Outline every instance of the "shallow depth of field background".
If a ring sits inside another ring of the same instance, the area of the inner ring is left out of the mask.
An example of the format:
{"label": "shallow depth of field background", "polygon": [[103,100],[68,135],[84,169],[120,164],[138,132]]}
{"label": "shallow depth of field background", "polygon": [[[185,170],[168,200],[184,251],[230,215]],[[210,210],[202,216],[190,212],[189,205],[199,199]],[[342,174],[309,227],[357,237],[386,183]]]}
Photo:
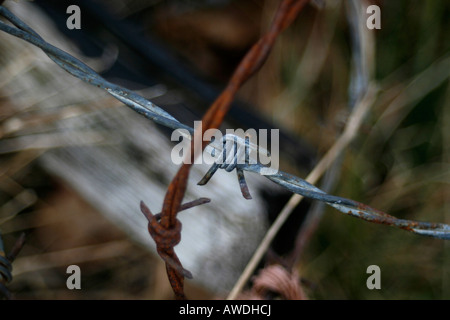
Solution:
{"label": "shallow depth of field background", "polygon": [[[373,77],[381,89],[378,98],[357,137],[345,153],[339,175],[330,193],[364,203],[400,218],[415,220],[450,223],[450,107],[450,84],[448,79],[450,70],[450,3],[444,0],[422,1],[375,1],[381,7],[382,30],[373,30],[375,43],[375,67]],[[33,162],[38,156],[18,151],[0,155],[1,171],[20,165],[12,176],[1,176],[0,207],[5,206],[14,194],[24,188],[35,190],[38,200],[11,221],[1,225],[7,247],[11,246],[21,229],[32,231],[20,257],[32,256],[39,259],[36,271],[30,266],[8,286],[18,299],[165,299],[171,297],[161,262],[139,246],[129,243],[124,234],[105,220],[73,192],[49,177]],[[344,1],[329,0],[325,9],[305,8],[297,20],[279,39],[265,67],[240,90],[240,98],[248,102],[277,126],[293,132],[311,145],[318,159],[329,149],[341,132],[348,114],[348,92],[351,56],[349,32]],[[372,224],[346,216],[331,208],[324,207],[325,213],[318,229],[313,235],[298,265],[308,296],[312,299],[450,299],[450,243],[423,237],[390,227]],[[139,17],[143,22],[143,30],[155,36],[198,72],[217,84],[225,84],[234,67],[249,47],[268,26],[278,1],[159,1],[116,0],[101,2],[123,19]],[[65,288],[66,271],[49,252],[57,249],[58,240],[67,254],[78,254],[83,272],[83,290],[69,293]],[[368,290],[366,285],[368,265],[378,265],[381,269],[381,290]],[[281,153],[281,170],[304,177],[309,172]],[[187,295],[196,298],[217,298],[201,289],[193,287],[187,282]],[[53,222],[51,212],[57,210],[71,211],[73,220]],[[7,110],[9,93],[1,88],[8,80],[0,78],[0,110]],[[92,239],[109,241],[109,247],[92,247]],[[6,111],[0,113],[0,128],[7,120]]]}

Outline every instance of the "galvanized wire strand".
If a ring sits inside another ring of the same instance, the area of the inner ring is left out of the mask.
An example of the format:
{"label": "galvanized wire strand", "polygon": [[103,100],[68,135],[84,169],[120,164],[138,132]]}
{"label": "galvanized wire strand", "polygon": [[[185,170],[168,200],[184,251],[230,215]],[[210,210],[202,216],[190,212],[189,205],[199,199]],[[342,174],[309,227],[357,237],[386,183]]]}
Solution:
{"label": "galvanized wire strand", "polygon": [[[12,23],[16,28],[0,21],[0,30],[24,40],[40,48],[56,63],[62,68],[79,79],[104,90],[136,112],[157,123],[172,129],[184,129],[193,134],[195,129],[181,123],[165,111],[143,97],[127,89],[109,82],[103,78],[85,64],[62,50],[51,45],[45,41],[33,30],[3,6],[0,6],[0,15]],[[281,171],[271,175],[264,174],[265,177],[292,192],[309,198],[323,202],[346,214],[371,222],[385,224],[403,229],[418,234],[446,240],[450,240],[450,225],[438,223],[421,222],[396,218],[385,213],[355,201],[336,196],[330,195],[320,189],[300,178]],[[216,168],[237,168],[239,175],[239,181],[242,182],[242,170],[262,174],[268,168],[258,163],[237,164],[233,167],[225,166],[220,166]],[[246,146],[246,141],[239,137],[235,138],[236,143]],[[221,144],[216,144],[213,148],[222,151]]]}

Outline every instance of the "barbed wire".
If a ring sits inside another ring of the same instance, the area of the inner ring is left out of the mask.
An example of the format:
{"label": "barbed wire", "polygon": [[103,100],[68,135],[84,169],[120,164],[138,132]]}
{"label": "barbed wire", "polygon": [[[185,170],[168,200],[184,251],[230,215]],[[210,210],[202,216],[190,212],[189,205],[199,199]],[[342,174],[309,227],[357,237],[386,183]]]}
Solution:
{"label": "barbed wire", "polygon": [[[232,135],[225,135],[223,140],[210,143],[203,142],[202,147],[212,154],[226,152],[226,141],[232,140],[237,144],[234,148],[234,156],[231,162],[213,164],[199,184],[205,185],[218,169],[223,169],[229,172],[236,169],[240,187],[243,195],[246,199],[251,199],[244,175],[244,171],[250,172],[262,175],[273,182],[292,192],[314,200],[321,201],[343,213],[352,216],[374,223],[389,225],[421,235],[441,239],[450,240],[450,225],[439,223],[424,222],[400,219],[356,201],[328,194],[315,186],[296,176],[280,171],[267,175],[267,167],[259,163],[239,162],[235,160],[242,150],[254,149],[258,150],[258,146],[241,137]],[[125,88],[109,82],[84,63],[62,50],[48,43],[31,28],[3,6],[0,6],[0,15],[10,22],[13,26],[0,21],[0,30],[26,41],[43,50],[45,54],[59,66],[72,75],[87,83],[102,89],[135,111],[156,123],[174,130],[183,129],[190,133],[182,135],[188,139],[192,139],[192,135],[199,134],[194,128],[182,123],[158,106],[134,92]],[[255,45],[255,54],[248,59],[247,63],[252,59],[257,60],[246,69],[237,69],[237,73],[241,72],[236,83],[231,80],[228,88],[232,88],[232,94],[220,96],[202,119],[204,124],[201,134],[208,128],[217,128],[224,118],[230,101],[241,84],[259,68],[266,57],[277,35],[290,24],[306,1],[284,1],[280,7],[271,29],[263,40]],[[149,220],[149,231],[151,223],[155,227],[153,219],[167,227],[176,225],[175,213],[179,211],[186,186],[179,186],[175,181],[186,183],[190,166],[183,166],[169,187],[161,215],[152,215],[142,203],[140,208]],[[173,252],[173,247],[177,243],[166,246],[172,251],[170,255],[165,254],[161,255],[168,267],[169,279],[179,284],[183,280],[169,273],[169,269],[173,268],[182,276],[189,275],[188,271],[183,269],[176,256]],[[173,212],[164,216],[164,212]],[[268,41],[271,46],[264,46]],[[246,64],[245,57],[242,63]]]}
{"label": "barbed wire", "polygon": [[21,233],[20,235],[11,249],[8,254],[6,254],[4,246],[1,231],[0,234],[0,300],[4,299],[8,300],[12,299],[12,295],[6,285],[11,282],[13,278],[12,271],[12,263],[24,245],[26,236],[25,233]]}

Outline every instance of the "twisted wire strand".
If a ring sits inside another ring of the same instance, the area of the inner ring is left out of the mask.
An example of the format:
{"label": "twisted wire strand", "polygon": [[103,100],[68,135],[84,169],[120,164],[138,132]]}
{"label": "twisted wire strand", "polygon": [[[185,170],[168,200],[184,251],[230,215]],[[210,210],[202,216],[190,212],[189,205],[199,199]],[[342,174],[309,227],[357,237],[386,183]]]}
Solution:
{"label": "twisted wire strand", "polygon": [[10,261],[4,257],[5,256],[0,255],[0,300],[4,298],[5,299],[10,299],[11,295],[9,291],[6,286],[6,284],[10,282],[12,279],[12,273],[11,275],[12,267]]}
{"label": "twisted wire strand", "polygon": [[[343,213],[352,216],[374,223],[384,224],[406,230],[417,234],[440,239],[450,240],[450,225],[439,223],[423,222],[396,218],[388,214],[358,202],[329,194],[300,178],[284,172],[280,171],[270,175],[265,174],[267,167],[259,163],[242,163],[244,164],[224,165],[214,164],[200,184],[205,184],[219,168],[229,171],[236,169],[243,196],[250,199],[243,172],[246,171],[264,175],[268,179],[290,191],[315,200],[323,202]],[[109,82],[103,78],[87,65],[60,49],[53,46],[45,41],[32,29],[4,7],[0,5],[0,15],[12,23],[14,27],[0,21],[0,30],[24,40],[40,48],[59,66],[74,76],[85,82],[98,87],[104,90],[136,112],[159,124],[172,129],[186,129],[190,135],[183,134],[186,138],[191,139],[194,129],[180,122],[168,113],[145,98],[127,89]],[[210,143],[205,150],[211,153],[224,151],[221,143]],[[247,140],[240,137],[229,136],[224,139],[233,139],[239,145],[249,147]],[[250,144],[253,149],[258,147]]]}

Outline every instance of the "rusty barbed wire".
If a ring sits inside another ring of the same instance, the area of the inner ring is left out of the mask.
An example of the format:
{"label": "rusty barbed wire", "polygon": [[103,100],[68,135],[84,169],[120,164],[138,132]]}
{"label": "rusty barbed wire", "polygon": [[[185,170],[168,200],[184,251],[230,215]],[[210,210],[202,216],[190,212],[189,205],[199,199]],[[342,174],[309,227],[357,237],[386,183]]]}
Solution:
{"label": "rusty barbed wire", "polygon": [[6,285],[7,284],[12,281],[12,263],[22,248],[25,242],[25,233],[22,233],[16,241],[13,247],[8,254],[6,254],[1,233],[0,234],[0,300],[3,299],[9,300],[12,299],[12,296]]}
{"label": "rusty barbed wire", "polygon": [[[250,50],[240,63],[227,86],[211,106],[202,119],[202,130],[196,130],[180,122],[165,111],[143,97],[127,89],[109,82],[85,64],[62,50],[53,46],[45,41],[32,29],[4,7],[0,5],[0,15],[15,26],[14,27],[0,21],[0,30],[24,40],[43,50],[60,67],[81,80],[104,90],[136,112],[157,123],[172,129],[184,129],[194,136],[191,145],[191,159],[182,165],[169,186],[163,204],[161,214],[153,215],[142,201],[141,210],[149,221],[149,232],[159,247],[159,253],[166,263],[168,276],[177,298],[185,298],[183,289],[184,277],[191,275],[182,266],[173,248],[177,244],[181,225],[175,215],[184,208],[181,204],[186,190],[190,168],[194,162],[192,158],[199,152],[196,148],[205,149],[209,152],[220,152],[225,151],[220,142],[212,143],[203,140],[201,147],[194,145],[196,135],[203,135],[206,130],[220,126],[239,88],[262,66],[279,34],[293,21],[308,0],[284,0],[280,4],[269,30]],[[271,175],[263,176],[292,192],[327,204],[341,212],[374,223],[384,224],[406,230],[417,234],[446,240],[450,240],[450,225],[439,223],[422,222],[395,218],[388,214],[355,201],[328,194],[302,179],[284,172],[279,171]],[[229,166],[214,164],[200,184],[206,184],[217,169],[236,170],[243,195],[247,198],[251,198],[245,180],[244,171],[260,174],[268,168],[258,163],[246,163]],[[236,142],[245,148],[254,147],[243,141],[236,138]]]}

